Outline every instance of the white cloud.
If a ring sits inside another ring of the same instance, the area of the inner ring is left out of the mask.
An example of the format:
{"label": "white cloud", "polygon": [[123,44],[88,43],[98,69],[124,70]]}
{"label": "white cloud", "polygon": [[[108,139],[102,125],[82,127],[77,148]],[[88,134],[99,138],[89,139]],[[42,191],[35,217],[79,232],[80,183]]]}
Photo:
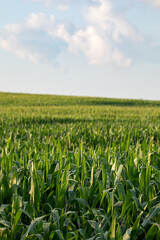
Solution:
{"label": "white cloud", "polygon": [[27,59],[35,63],[41,62],[40,63],[50,64],[54,62],[61,49],[59,48],[63,47],[63,43],[61,47],[61,42],[55,42],[58,37],[58,33],[63,26],[62,24],[57,24],[52,14],[48,19],[44,14],[40,13],[41,14],[31,14],[26,20],[23,24],[14,24],[6,25],[0,35],[0,46],[4,49],[8,51],[12,52],[19,57],[23,59]]}
{"label": "white cloud", "polygon": [[107,64],[115,64],[120,66],[127,67],[131,64],[132,60],[124,55],[118,48],[118,44],[124,40],[140,41],[143,39],[140,33],[136,29],[136,28],[129,23],[126,18],[117,13],[113,8],[111,1],[105,0],[99,0],[99,5],[91,6],[89,7],[85,17],[88,25],[85,30],[80,30],[76,32],[73,36],[71,40],[70,51],[74,52],[79,51],[83,52],[89,59],[90,64],[104,65]]}
{"label": "white cloud", "polygon": [[[141,34],[136,29],[136,28],[129,23],[126,18],[115,11],[110,0],[95,0],[94,3],[88,6],[85,13],[86,26],[84,27],[75,28],[73,33],[68,29],[64,23],[57,22],[53,14],[48,17],[42,13],[37,14],[33,13],[29,16],[23,24],[14,24],[6,25],[0,35],[0,46],[5,49],[15,54],[22,59],[28,59],[33,62],[47,63],[51,64],[55,63],[58,55],[63,52],[68,52],[71,54],[77,54],[82,53],[88,60],[89,64],[100,65],[117,65],[123,67],[127,67],[131,65],[132,60],[121,51],[119,44],[124,41],[141,41],[142,39]],[[66,2],[70,0],[63,0]]]}
{"label": "white cloud", "polygon": [[111,1],[105,0],[99,0],[100,4],[100,6],[99,7],[93,6],[90,7],[86,17],[89,23],[94,25],[100,28],[106,32],[112,38],[117,42],[121,41],[122,37],[127,38],[128,38],[135,41],[139,40],[143,40],[141,35],[133,25],[131,25],[125,17],[121,15],[113,9],[113,7],[111,3]]}
{"label": "white cloud", "polygon": [[52,28],[54,24],[54,15],[51,15],[48,20],[45,15],[46,14],[41,13],[37,14],[32,13],[26,20],[25,25],[28,29],[45,29],[46,27],[49,28],[51,27]]}
{"label": "white cloud", "polygon": [[122,67],[128,67],[131,63],[131,59],[128,58],[123,55],[117,48],[113,48],[111,40],[105,36],[100,35],[97,31],[93,26],[89,26],[84,30],[80,30],[75,33],[71,38],[69,44],[69,52],[77,54],[75,53],[81,52],[89,59],[89,63],[95,65],[100,65],[115,64]]}
{"label": "white cloud", "polygon": [[125,40],[140,41],[143,39],[140,33],[136,29],[136,28],[129,23],[126,18],[117,13],[113,8],[111,1],[105,0],[98,0],[96,5],[90,6],[87,10],[85,16],[87,22],[87,26],[85,29],[81,29],[77,31],[72,36],[69,43],[69,51],[75,53],[81,52],[89,59],[89,63],[92,64],[98,65],[115,64],[123,67],[127,67],[131,64],[132,60],[124,55],[119,48],[119,43]]}
{"label": "white cloud", "polygon": [[11,51],[12,52],[20,58],[23,59],[28,59],[32,62],[34,63],[38,63],[40,61],[40,57],[36,52],[32,52],[28,49],[25,47],[21,46],[17,40],[14,36],[10,36],[6,39],[0,38],[0,46],[4,49],[8,51]]}

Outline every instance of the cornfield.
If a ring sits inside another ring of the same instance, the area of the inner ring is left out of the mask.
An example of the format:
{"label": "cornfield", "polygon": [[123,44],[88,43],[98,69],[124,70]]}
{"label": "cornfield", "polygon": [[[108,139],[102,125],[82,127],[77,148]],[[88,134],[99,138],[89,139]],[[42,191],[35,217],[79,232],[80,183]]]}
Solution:
{"label": "cornfield", "polygon": [[0,93],[0,217],[0,240],[7,240],[62,240],[66,239],[75,240],[101,240],[106,239],[111,240],[160,239],[160,102],[95,98],[66,97],[58,96],[14,94]]}

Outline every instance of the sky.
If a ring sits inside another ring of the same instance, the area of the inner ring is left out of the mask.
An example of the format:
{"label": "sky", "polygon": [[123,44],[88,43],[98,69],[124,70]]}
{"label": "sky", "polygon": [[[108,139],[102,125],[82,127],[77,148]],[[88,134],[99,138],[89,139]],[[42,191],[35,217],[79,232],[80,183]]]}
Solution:
{"label": "sky", "polygon": [[11,92],[37,93],[65,95],[90,96],[121,98],[160,100],[160,0],[50,0],[6,0],[0,2],[0,91]]}

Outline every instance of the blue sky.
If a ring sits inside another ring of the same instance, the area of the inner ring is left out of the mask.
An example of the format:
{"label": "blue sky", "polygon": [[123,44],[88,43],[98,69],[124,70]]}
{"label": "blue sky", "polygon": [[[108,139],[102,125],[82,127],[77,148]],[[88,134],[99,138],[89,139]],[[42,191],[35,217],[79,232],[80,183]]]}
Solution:
{"label": "blue sky", "polygon": [[42,93],[69,95],[94,96],[112,97],[119,98],[130,98],[151,99],[160,100],[160,0],[49,0],[4,0],[0,4],[0,91],[17,92]]}

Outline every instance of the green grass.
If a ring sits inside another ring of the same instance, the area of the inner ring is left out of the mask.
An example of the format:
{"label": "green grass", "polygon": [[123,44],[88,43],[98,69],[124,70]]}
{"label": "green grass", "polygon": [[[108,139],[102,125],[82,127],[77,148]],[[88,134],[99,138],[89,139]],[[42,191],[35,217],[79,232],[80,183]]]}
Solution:
{"label": "green grass", "polygon": [[94,240],[109,239],[127,240],[142,239],[160,239],[160,102],[156,101],[128,100],[97,98],[20,94],[0,93],[0,217],[0,239],[17,240],[42,239],[46,240],[57,239],[87,239]]}

